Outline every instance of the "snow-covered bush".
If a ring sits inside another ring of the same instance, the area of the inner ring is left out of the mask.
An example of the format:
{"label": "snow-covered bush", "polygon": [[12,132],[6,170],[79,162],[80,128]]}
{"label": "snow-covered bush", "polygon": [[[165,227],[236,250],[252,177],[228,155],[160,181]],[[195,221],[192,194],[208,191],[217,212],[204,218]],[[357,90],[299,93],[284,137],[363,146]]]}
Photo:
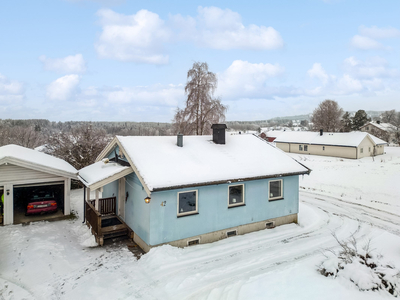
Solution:
{"label": "snow-covered bush", "polygon": [[340,246],[339,250],[326,250],[324,254],[326,258],[318,267],[318,271],[323,275],[327,277],[342,277],[354,283],[361,291],[372,290],[385,290],[396,297],[400,296],[400,271],[391,264],[384,261],[383,256],[375,254],[370,248],[370,240],[361,249],[357,246],[357,242],[354,236],[345,241],[341,241],[334,235],[333,235]]}

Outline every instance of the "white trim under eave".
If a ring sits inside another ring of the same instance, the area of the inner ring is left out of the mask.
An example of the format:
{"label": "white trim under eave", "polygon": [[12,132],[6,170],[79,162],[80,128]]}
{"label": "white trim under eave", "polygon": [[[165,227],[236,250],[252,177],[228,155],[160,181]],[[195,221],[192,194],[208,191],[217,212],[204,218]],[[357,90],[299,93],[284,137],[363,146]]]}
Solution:
{"label": "white trim under eave", "polygon": [[109,177],[89,185],[85,184],[85,181],[82,177],[78,175],[78,176],[81,180],[82,183],[84,183],[86,187],[90,188],[90,190],[95,190],[104,186],[127,175],[131,174],[133,171],[134,170],[130,167],[126,169],[113,175]]}
{"label": "white trim under eave", "polygon": [[46,166],[34,163],[29,162],[15,158],[11,157],[6,157],[0,160],[0,165],[7,164],[7,163],[25,168],[36,170],[46,173],[59,176],[61,177],[65,177],[73,179],[78,179],[77,175],[77,171],[75,174]]}

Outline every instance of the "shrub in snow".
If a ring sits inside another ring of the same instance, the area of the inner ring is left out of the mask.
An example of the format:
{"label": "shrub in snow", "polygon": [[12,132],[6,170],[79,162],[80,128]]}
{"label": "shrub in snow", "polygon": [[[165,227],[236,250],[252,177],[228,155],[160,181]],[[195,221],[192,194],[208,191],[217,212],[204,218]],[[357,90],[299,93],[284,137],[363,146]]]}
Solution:
{"label": "shrub in snow", "polygon": [[370,290],[385,290],[396,297],[400,296],[400,271],[391,264],[384,262],[383,257],[372,252],[370,248],[370,240],[365,246],[360,249],[357,247],[357,243],[353,235],[348,241],[339,241],[337,237],[333,235],[340,246],[338,251],[328,250],[324,253],[326,260],[322,262],[318,269],[321,274],[327,277],[342,277],[354,283],[361,291]]}

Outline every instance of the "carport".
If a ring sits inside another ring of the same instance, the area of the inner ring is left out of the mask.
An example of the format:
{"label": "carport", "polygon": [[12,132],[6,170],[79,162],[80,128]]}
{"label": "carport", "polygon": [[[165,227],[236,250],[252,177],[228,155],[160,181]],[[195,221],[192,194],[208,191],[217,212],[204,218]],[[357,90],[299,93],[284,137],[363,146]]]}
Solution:
{"label": "carport", "polygon": [[[28,222],[61,217],[70,214],[70,193],[71,179],[77,179],[77,170],[65,161],[47,154],[34,150],[15,145],[0,146],[0,197],[3,189],[4,197],[4,212],[3,221],[4,225]],[[25,216],[27,204],[34,199],[34,195],[40,193],[50,195],[57,203],[57,211],[50,213]]]}

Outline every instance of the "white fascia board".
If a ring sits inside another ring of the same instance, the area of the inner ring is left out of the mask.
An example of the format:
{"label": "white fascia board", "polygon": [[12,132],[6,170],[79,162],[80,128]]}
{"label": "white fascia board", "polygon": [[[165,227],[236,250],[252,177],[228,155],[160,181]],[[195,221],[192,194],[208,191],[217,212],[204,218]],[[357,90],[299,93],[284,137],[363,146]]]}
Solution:
{"label": "white fascia board", "polygon": [[95,190],[108,184],[123,177],[132,173],[133,171],[133,170],[130,166],[130,168],[124,170],[119,173],[115,174],[114,175],[97,182],[94,183],[90,185],[87,185],[88,188],[90,188],[90,190]]}
{"label": "white fascia board", "polygon": [[77,172],[76,173],[72,173],[53,168],[30,162],[29,162],[15,158],[10,157],[6,157],[0,160],[0,165],[8,163],[22,167],[26,168],[31,169],[37,170],[42,172],[51,174],[56,175],[61,177],[65,177],[73,179],[78,179]]}
{"label": "white fascia board", "polygon": [[129,156],[124,148],[121,144],[116,135],[113,140],[103,149],[96,159],[96,163],[97,162],[101,160],[107,156],[112,150],[115,146],[119,146],[119,148],[127,159],[131,166],[131,167],[138,177],[144,189],[149,197],[150,197],[151,193],[150,189],[147,186],[139,172],[132,160]]}
{"label": "white fascia board", "polygon": [[128,160],[132,168],[136,174],[144,189],[149,197],[151,196],[151,192],[147,185],[146,184],[137,168],[130,157],[128,156],[126,151],[118,139],[117,139],[116,143],[117,143],[119,147],[122,151],[124,154],[124,155]]}

